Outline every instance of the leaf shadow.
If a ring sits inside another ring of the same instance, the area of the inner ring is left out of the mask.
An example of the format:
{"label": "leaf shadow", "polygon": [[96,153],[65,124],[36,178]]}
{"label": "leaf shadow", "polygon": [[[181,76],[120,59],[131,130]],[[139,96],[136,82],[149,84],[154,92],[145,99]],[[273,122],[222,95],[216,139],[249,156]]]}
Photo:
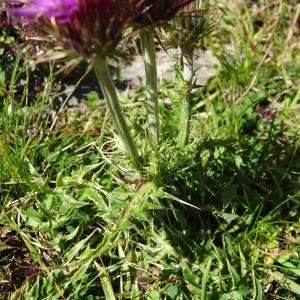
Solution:
{"label": "leaf shadow", "polygon": [[164,208],[153,215],[156,225],[164,228],[170,242],[179,254],[193,261],[197,258],[199,253],[195,253],[195,249],[201,249],[201,244],[208,238],[213,240],[216,246],[222,244],[222,235],[235,227],[239,228],[234,233],[235,237],[242,231],[253,227],[257,221],[276,214],[276,221],[292,221],[295,213],[299,208],[300,168],[300,151],[296,140],[287,140],[278,136],[268,140],[258,140],[254,142],[250,139],[242,141],[208,139],[198,144],[187,152],[183,151],[177,155],[169,156],[165,154],[161,156],[162,169],[160,185],[164,187],[165,191],[181,200],[199,208],[199,210],[187,205],[165,198],[159,201]]}

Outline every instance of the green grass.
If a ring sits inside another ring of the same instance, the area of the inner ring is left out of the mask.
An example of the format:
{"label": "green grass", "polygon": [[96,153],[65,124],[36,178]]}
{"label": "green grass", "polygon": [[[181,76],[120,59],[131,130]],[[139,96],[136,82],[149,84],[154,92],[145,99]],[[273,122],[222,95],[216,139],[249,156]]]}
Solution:
{"label": "green grass", "polygon": [[[221,62],[217,75],[194,93],[190,143],[183,149],[176,149],[182,81],[166,81],[161,84],[160,97],[172,100],[172,108],[160,107],[164,141],[157,153],[152,153],[143,142],[145,121],[145,95],[143,90],[137,90],[134,96],[123,96],[123,105],[128,116],[134,125],[132,129],[144,154],[145,172],[141,175],[135,172],[126,157],[110,120],[96,94],[92,93],[84,100],[88,109],[84,112],[77,109],[62,110],[57,114],[52,109],[56,97],[55,84],[58,80],[52,64],[47,71],[45,88],[39,94],[30,94],[29,84],[35,73],[29,60],[15,58],[0,78],[0,299],[267,299],[298,299],[300,292],[300,218],[299,214],[300,192],[300,159],[299,140],[300,118],[300,51],[295,45],[299,39],[299,26],[291,26],[298,7],[287,1],[279,1],[268,6],[268,1],[259,1],[259,10],[230,2],[223,7],[221,21],[207,43]],[[159,162],[160,172],[155,175],[153,162],[154,158]],[[17,93],[14,88],[22,81],[24,86]],[[288,40],[290,30],[295,30]]]}

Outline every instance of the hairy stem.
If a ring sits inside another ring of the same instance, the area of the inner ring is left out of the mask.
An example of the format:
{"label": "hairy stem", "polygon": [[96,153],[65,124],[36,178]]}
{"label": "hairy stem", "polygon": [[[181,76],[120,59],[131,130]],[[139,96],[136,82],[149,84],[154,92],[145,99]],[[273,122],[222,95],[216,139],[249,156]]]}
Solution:
{"label": "hairy stem", "polygon": [[193,86],[194,68],[194,56],[193,49],[186,51],[182,51],[182,55],[181,59],[183,65],[184,79],[186,83],[186,87],[181,104],[181,108],[179,126],[179,132],[177,140],[177,147],[183,147],[187,145],[189,138],[190,123],[191,107],[191,95]]}
{"label": "hairy stem", "polygon": [[157,78],[156,54],[153,33],[152,29],[143,31],[140,35],[143,53],[144,62],[145,66],[146,80],[146,89],[148,105],[147,109],[148,121],[149,127],[150,141],[153,147],[156,147],[159,143],[159,122],[158,101]]}
{"label": "hairy stem", "polygon": [[110,112],[117,130],[120,135],[125,146],[132,159],[134,166],[139,170],[141,166],[138,153],[137,148],[128,127],[117,96],[116,88],[112,80],[110,72],[106,61],[104,57],[97,56],[94,62],[93,67],[98,79],[100,85],[106,99],[108,106]]}

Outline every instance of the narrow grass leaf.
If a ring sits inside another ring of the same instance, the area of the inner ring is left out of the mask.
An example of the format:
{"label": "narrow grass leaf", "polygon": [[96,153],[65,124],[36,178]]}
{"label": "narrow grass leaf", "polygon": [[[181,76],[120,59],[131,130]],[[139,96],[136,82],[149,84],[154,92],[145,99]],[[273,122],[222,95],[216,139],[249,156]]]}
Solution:
{"label": "narrow grass leaf", "polygon": [[202,278],[201,289],[201,300],[206,300],[207,298],[207,288],[206,286],[208,281],[211,265],[212,259],[209,259],[209,260],[205,268],[204,273]]}
{"label": "narrow grass leaf", "polygon": [[262,286],[261,282],[257,279],[255,279],[255,294],[253,298],[253,300],[263,300],[263,293]]}

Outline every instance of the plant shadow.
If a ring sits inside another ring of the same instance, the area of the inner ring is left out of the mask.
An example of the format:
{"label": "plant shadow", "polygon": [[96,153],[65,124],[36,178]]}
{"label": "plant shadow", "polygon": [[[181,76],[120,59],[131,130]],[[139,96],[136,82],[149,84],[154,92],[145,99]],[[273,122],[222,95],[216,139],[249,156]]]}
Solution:
{"label": "plant shadow", "polygon": [[168,239],[178,254],[194,261],[199,253],[195,253],[196,245],[200,246],[208,238],[212,239],[217,247],[222,241],[222,234],[237,227],[233,235],[238,235],[241,231],[252,228],[256,222],[276,212],[276,221],[292,221],[294,212],[299,208],[299,200],[297,196],[300,186],[299,176],[300,168],[300,152],[296,141],[277,136],[269,140],[255,140],[249,139],[244,141],[208,139],[198,144],[187,152],[179,152],[177,156],[164,154],[161,160],[162,164],[161,183],[167,193],[179,198],[182,202],[172,200],[167,197],[161,200],[161,204],[164,208],[154,214],[155,223],[163,228],[168,235]]}

